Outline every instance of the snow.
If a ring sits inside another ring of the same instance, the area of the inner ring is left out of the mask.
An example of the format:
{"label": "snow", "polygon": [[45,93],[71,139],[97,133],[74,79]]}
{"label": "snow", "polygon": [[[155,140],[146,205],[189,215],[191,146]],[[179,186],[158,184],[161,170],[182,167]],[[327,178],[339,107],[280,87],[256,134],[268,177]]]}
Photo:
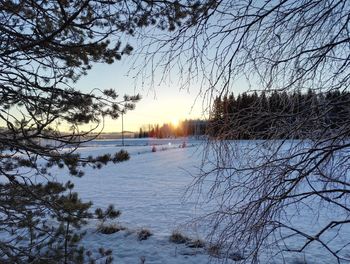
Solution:
{"label": "snow", "polygon": [[[121,147],[112,140],[108,145],[105,141],[100,145],[96,142],[78,150],[82,156],[95,155],[117,152],[122,148],[128,151],[131,156],[131,160],[117,164],[109,164],[99,170],[86,167],[85,174],[82,178],[70,177],[62,170],[53,171],[53,176],[59,181],[65,182],[70,179],[75,185],[74,189],[84,201],[93,201],[93,207],[99,207],[106,208],[109,204],[113,204],[115,208],[123,212],[117,223],[129,230],[107,235],[96,232],[97,222],[91,222],[88,227],[87,234],[84,238],[84,246],[91,249],[102,247],[113,250],[113,256],[116,263],[140,263],[142,257],[146,258],[144,263],[207,263],[211,258],[204,249],[192,249],[183,244],[175,244],[168,241],[172,231],[177,230],[194,239],[205,239],[192,223],[193,217],[198,216],[204,212],[204,208],[198,208],[195,200],[184,199],[185,192],[192,180],[191,174],[196,173],[200,164],[201,154],[199,148],[199,142],[193,141],[187,142],[185,148],[181,148],[183,140],[159,140],[161,141],[131,146]],[[136,233],[141,228],[148,228],[153,234],[150,238],[144,241],[138,241]],[[156,152],[150,151],[154,144],[157,148]]]}
{"label": "snow", "polygon": [[91,239],[91,245],[93,248],[97,244],[103,247],[113,249],[114,259],[116,263],[140,263],[142,258],[144,258],[146,263],[162,264],[165,263],[173,264],[180,263],[207,263],[209,259],[209,256],[205,254],[204,249],[191,249],[182,244],[174,244],[168,241],[168,238],[160,236],[155,234],[146,240],[139,242],[135,234],[123,231],[119,232],[111,235],[95,234],[94,235],[88,234],[86,238],[87,240]]}
{"label": "snow", "polygon": [[[201,164],[202,154],[201,141],[186,140],[186,147],[182,148],[183,139],[167,140],[125,140],[126,146],[122,147],[120,141],[95,141],[77,150],[84,156],[91,155],[95,156],[107,153],[114,153],[124,148],[131,154],[131,160],[117,164],[109,164],[98,170],[87,167],[82,178],[69,177],[64,170],[54,169],[53,174],[56,180],[64,182],[71,179],[75,184],[75,189],[84,201],[93,201],[93,207],[99,207],[106,208],[110,203],[123,212],[121,216],[117,221],[120,225],[126,227],[127,230],[108,235],[102,234],[96,231],[98,223],[93,221],[89,223],[84,241],[85,247],[96,251],[100,247],[113,250],[114,263],[142,263],[142,258],[147,263],[207,263],[211,260],[218,261],[224,261],[209,256],[205,249],[192,249],[183,244],[175,244],[168,241],[171,234],[175,229],[194,239],[205,239],[206,232],[210,230],[196,224],[193,219],[209,212],[215,204],[198,203],[195,196],[188,196],[186,192]],[[277,258],[273,261],[267,257],[263,259],[263,264],[272,263],[302,263],[327,264],[336,261],[320,246],[316,244],[301,254],[284,254],[283,259]],[[310,230],[321,223],[327,221],[327,211],[315,220],[306,210],[295,216],[293,220],[300,226]],[[143,228],[149,229],[153,234],[149,239],[142,241],[137,240],[137,231]],[[348,240],[350,232],[348,228],[340,232],[339,239]],[[152,153],[152,146],[156,146],[157,151]],[[292,245],[299,241],[289,240]],[[230,259],[225,263],[236,263]]]}
{"label": "snow", "polygon": [[[196,169],[193,165],[199,165],[198,162],[200,153],[195,151],[196,147],[179,148],[177,147],[163,151],[151,152],[151,147],[127,147],[125,148],[131,155],[131,160],[117,164],[110,164],[99,170],[88,168],[85,169],[85,176],[81,178],[74,178],[61,175],[57,172],[56,179],[62,179],[62,181],[70,180],[75,183],[75,189],[83,199],[93,201],[94,206],[103,208],[107,207],[109,203],[113,203],[117,209],[121,210],[123,214],[122,219],[125,224],[129,226],[136,227],[146,226],[157,232],[164,233],[168,233],[180,223],[185,222],[182,220],[190,220],[195,212],[195,202],[190,202],[182,203],[183,194],[186,188],[192,179],[190,173],[194,173]],[[83,155],[99,155],[105,153],[112,153],[118,151],[120,147],[105,147],[93,149],[90,148],[78,150]]]}

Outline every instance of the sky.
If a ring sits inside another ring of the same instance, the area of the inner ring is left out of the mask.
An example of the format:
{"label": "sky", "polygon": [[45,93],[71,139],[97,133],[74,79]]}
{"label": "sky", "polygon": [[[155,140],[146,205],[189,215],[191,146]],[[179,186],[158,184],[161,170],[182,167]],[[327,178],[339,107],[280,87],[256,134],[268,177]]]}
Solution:
{"label": "sky", "polygon": [[[146,80],[146,84],[143,85],[136,71],[143,68],[148,69],[152,63],[146,65],[142,64],[142,58],[138,60],[135,54],[130,56],[122,56],[121,60],[117,61],[110,65],[101,63],[96,63],[86,76],[82,76],[74,86],[78,89],[83,91],[88,92],[96,88],[103,90],[112,88],[116,90],[122,98],[123,94],[134,95],[139,94],[143,97],[136,105],[135,110],[128,112],[124,117],[124,131],[130,131],[137,132],[142,126],[150,124],[161,124],[190,119],[203,119],[208,118],[208,105],[210,105],[207,101],[208,97],[204,97],[200,92],[200,79],[193,79],[187,90],[180,89],[180,83],[181,78],[180,74],[188,75],[184,72],[178,73],[176,69],[171,70],[171,77],[166,76],[166,80],[151,87],[148,83],[150,78]],[[121,132],[122,128],[121,121],[121,117],[117,120],[106,119],[103,132]],[[135,48],[134,53],[144,54],[139,49],[144,46],[144,38],[136,39],[129,37],[122,37],[124,44],[129,43]],[[249,86],[244,79],[237,78],[237,80],[233,83],[235,95],[247,90]],[[160,80],[164,73],[159,65],[153,76],[156,80]],[[215,57],[217,50],[214,42],[209,52],[210,57]],[[136,70],[130,72],[130,69],[135,67],[133,63],[136,59]],[[187,62],[186,55],[183,55],[183,62]],[[174,69],[178,66],[174,61]],[[151,29],[151,34],[157,33],[157,31],[153,32]],[[163,59],[160,59],[156,57],[157,62]],[[157,48],[152,51],[157,53]],[[188,69],[184,66],[183,70]]]}
{"label": "sky", "polygon": [[[104,89],[115,88],[121,97],[125,94],[132,95],[139,93],[143,98],[136,104],[136,108],[124,115],[124,131],[138,131],[142,125],[167,123],[189,119],[205,118],[201,97],[197,97],[199,93],[199,87],[194,86],[187,90],[180,89],[176,82],[169,84],[162,83],[153,88],[149,86],[145,85],[145,87],[135,82],[133,77],[135,73],[129,73],[131,57],[123,57],[121,61],[116,61],[113,65],[101,64],[94,64],[93,67],[86,76],[82,76],[74,86],[83,91],[90,91],[95,88]],[[116,120],[106,119],[105,123],[104,132],[121,132],[121,118]]]}

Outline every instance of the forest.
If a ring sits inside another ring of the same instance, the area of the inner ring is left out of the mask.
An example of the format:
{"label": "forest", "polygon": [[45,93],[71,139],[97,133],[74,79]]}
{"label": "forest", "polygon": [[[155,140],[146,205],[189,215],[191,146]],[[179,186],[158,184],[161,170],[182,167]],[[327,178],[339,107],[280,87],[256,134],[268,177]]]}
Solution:
{"label": "forest", "polygon": [[207,128],[207,121],[203,120],[185,120],[180,122],[175,127],[174,125],[165,123],[166,124],[160,125],[159,124],[153,125],[149,124],[149,125],[141,127],[138,133],[136,133],[134,137],[141,138],[151,137],[156,138],[182,137],[193,136],[201,136],[205,135]]}
{"label": "forest", "polygon": [[[305,92],[298,90],[292,93],[274,91],[270,93],[265,91],[261,92],[245,92],[236,96],[232,93],[222,96],[217,96],[213,102],[208,120],[185,120],[176,125],[166,123],[162,125],[156,124],[152,124],[146,125],[140,128],[139,132],[135,134],[135,138],[143,138],[147,137],[158,138],[162,138],[196,136],[201,136],[206,135],[214,138],[218,137],[222,139],[307,139],[310,133],[319,134],[320,137],[328,135],[336,130],[341,128],[350,121],[350,92],[336,90],[325,93],[319,93],[310,89]],[[288,129],[297,126],[299,130]]]}
{"label": "forest", "polygon": [[[216,97],[214,101],[210,118],[209,134],[216,137],[219,136],[224,139],[290,139],[307,138],[310,133],[317,134],[321,137],[326,136],[338,129],[341,128],[350,121],[350,93],[347,91],[342,91],[336,90],[325,93],[318,93],[310,89],[304,93],[299,90],[292,93],[273,91],[272,93],[262,92],[243,93],[235,97],[233,93],[220,97]],[[289,129],[297,125],[299,130]]]}

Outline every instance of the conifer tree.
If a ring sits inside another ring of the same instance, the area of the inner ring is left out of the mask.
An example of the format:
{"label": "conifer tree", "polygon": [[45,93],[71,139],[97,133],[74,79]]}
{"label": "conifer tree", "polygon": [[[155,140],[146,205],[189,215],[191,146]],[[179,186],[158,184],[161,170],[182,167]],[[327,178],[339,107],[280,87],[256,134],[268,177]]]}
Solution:
{"label": "conifer tree", "polygon": [[[160,31],[173,30],[182,23],[193,24],[200,15],[210,9],[212,5],[210,1],[199,4],[195,1],[114,1],[85,0],[19,1],[9,0],[0,2],[0,72],[0,154],[0,263],[84,263],[93,256],[87,254],[84,259],[83,250],[76,245],[82,237],[78,230],[85,222],[85,220],[94,216],[89,211],[90,203],[81,201],[72,190],[73,186],[50,182],[50,171],[52,167],[66,168],[72,176],[83,176],[82,167],[88,164],[97,169],[110,162],[117,163],[128,159],[129,155],[123,151],[110,155],[104,155],[97,157],[82,157],[74,151],[81,143],[92,139],[90,132],[99,133],[106,117],[118,118],[121,113],[134,108],[134,104],[141,98],[137,95],[119,98],[116,90],[105,87],[91,91],[89,86],[83,92],[74,88],[75,83],[81,76],[87,74],[95,62],[110,64],[131,53],[134,48],[122,39],[127,35],[133,36],[137,30],[152,26]],[[81,126],[85,124],[90,124],[93,128],[89,131],[83,132]],[[110,252],[102,251],[101,255],[107,258],[105,262],[110,262]],[[42,184],[32,183],[33,177],[44,179]]]}

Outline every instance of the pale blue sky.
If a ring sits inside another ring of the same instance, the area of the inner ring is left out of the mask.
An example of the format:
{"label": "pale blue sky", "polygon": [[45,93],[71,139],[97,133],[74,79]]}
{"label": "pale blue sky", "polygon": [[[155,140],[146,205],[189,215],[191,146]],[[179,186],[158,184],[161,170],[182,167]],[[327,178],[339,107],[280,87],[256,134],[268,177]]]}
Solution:
{"label": "pale blue sky", "polygon": [[[127,113],[124,117],[124,130],[131,131],[138,131],[142,125],[171,122],[174,120],[181,120],[188,119],[203,118],[202,101],[200,97],[195,103],[199,88],[194,86],[189,90],[180,90],[177,83],[156,85],[153,89],[146,85],[143,88],[139,83],[135,83],[133,76],[136,73],[131,73],[127,77],[130,66],[130,57],[124,57],[122,61],[118,61],[111,65],[101,64],[95,64],[92,69],[88,72],[87,76],[82,76],[80,80],[73,86],[84,91],[89,91],[95,88],[106,89],[111,88],[115,88],[121,97],[125,94],[133,95],[138,93],[142,95],[142,100],[136,104],[136,109]],[[121,119],[116,120],[106,119],[104,132],[117,132],[121,131]]]}
{"label": "pale blue sky", "polygon": [[[120,96],[126,94],[133,95],[138,93],[142,96],[142,100],[136,105],[136,109],[127,113],[124,119],[124,130],[131,131],[138,131],[142,125],[167,123],[178,120],[204,118],[208,116],[208,112],[202,109],[208,109],[208,97],[199,96],[201,77],[201,73],[198,74],[198,79],[194,78],[188,86],[188,90],[180,90],[180,74],[187,76],[186,72],[179,73],[176,62],[171,65],[172,71],[170,77],[165,73],[166,81],[159,83],[159,81],[164,74],[162,65],[158,66],[153,75],[156,81],[153,87],[150,86],[150,78],[146,79],[143,86],[139,75],[137,83],[134,78],[137,71],[129,72],[130,68],[133,68],[136,55],[130,56],[123,56],[121,61],[116,61],[113,65],[99,64],[95,64],[92,69],[75,84],[75,87],[87,92],[95,88],[105,89],[112,88],[116,89]],[[144,38],[136,39],[122,36],[123,43],[130,43],[135,49],[135,53],[150,52],[156,54],[155,63],[160,62],[168,57],[160,57],[156,45],[152,50],[140,51],[140,47],[144,47]],[[104,132],[121,132],[121,120],[109,120],[106,120]],[[248,83],[239,77],[232,85],[235,95],[248,89]],[[139,70],[143,67],[150,67],[151,63],[146,66],[142,63],[142,54],[141,59],[137,60],[136,69]],[[215,42],[208,51],[210,56],[215,58],[216,50]],[[179,54],[184,63],[187,59],[186,54]],[[160,32],[156,31],[149,34],[157,35]],[[186,70],[185,66],[182,70]],[[147,31],[143,33],[147,34]]]}

